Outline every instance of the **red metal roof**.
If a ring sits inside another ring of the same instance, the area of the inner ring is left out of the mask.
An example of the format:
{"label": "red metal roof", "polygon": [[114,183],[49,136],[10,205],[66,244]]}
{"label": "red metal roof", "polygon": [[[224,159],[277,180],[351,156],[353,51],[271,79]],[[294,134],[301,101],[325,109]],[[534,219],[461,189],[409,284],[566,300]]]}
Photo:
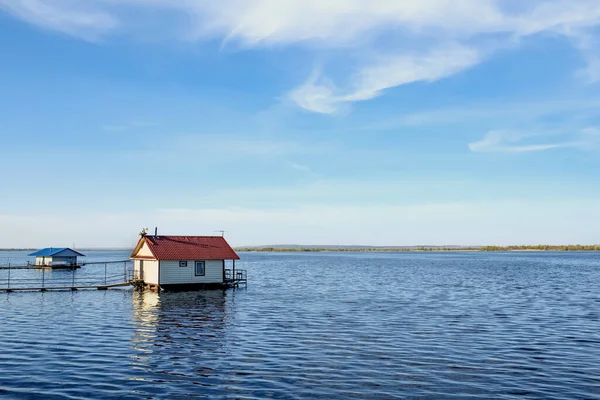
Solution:
{"label": "red metal roof", "polygon": [[239,257],[222,236],[145,236],[140,241],[134,252],[134,256],[138,251],[143,240],[146,242],[153,255],[159,260],[228,260],[239,259]]}

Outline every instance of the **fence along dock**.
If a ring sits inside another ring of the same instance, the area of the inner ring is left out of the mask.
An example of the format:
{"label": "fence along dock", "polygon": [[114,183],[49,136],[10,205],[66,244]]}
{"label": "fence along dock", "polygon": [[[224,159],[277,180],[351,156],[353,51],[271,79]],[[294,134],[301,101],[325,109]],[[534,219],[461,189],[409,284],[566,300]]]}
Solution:
{"label": "fence along dock", "polygon": [[[0,268],[6,271],[6,275],[5,279],[0,280],[0,292],[31,291],[70,290],[74,291],[84,289],[106,290],[112,288],[130,286],[132,279],[132,270],[127,268],[128,260],[122,261],[103,261],[83,263],[81,265],[100,265],[104,264],[104,274],[76,276],[77,269],[73,267],[70,277],[62,276],[57,279],[46,279],[46,268],[35,268],[31,266],[4,266]],[[14,270],[27,270],[41,272],[41,277],[30,278],[16,277],[10,273]],[[123,264],[123,273],[112,273],[108,276],[108,264]]]}

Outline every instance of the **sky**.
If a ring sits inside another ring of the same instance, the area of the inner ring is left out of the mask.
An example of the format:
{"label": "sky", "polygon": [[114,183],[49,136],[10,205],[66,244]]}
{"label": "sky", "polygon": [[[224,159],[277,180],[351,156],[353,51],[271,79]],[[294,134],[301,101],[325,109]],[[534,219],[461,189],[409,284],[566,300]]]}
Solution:
{"label": "sky", "polygon": [[0,0],[0,248],[61,246],[92,247],[132,247],[144,226],[163,234],[218,235],[221,229],[234,246],[278,244],[426,245],[591,244],[600,241],[600,2],[589,0],[220,0]]}

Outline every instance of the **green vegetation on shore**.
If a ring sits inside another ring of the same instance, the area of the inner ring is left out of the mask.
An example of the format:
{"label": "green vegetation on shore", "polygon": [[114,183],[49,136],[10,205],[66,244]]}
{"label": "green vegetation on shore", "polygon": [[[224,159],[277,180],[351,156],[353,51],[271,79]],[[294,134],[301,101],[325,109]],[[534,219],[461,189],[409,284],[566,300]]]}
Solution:
{"label": "green vegetation on shore", "polygon": [[546,245],[524,246],[519,246],[515,245],[513,246],[500,247],[498,246],[485,246],[480,249],[482,251],[600,251],[600,245]]}
{"label": "green vegetation on shore", "polygon": [[512,246],[477,246],[459,247],[461,246],[449,247],[421,246],[409,247],[341,247],[320,247],[316,246],[304,247],[300,246],[294,247],[239,247],[234,250],[241,252],[434,252],[465,251],[497,252],[516,251],[600,251],[600,245],[535,245],[531,246],[516,245]]}

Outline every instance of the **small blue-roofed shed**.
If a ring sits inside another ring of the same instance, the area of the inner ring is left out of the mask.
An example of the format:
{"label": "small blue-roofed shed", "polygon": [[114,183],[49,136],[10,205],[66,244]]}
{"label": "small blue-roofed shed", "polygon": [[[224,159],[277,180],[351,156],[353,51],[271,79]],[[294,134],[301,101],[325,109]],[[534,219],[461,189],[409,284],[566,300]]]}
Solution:
{"label": "small blue-roofed shed", "polygon": [[46,248],[30,254],[28,256],[35,256],[35,266],[55,266],[60,265],[69,266],[73,266],[77,265],[77,257],[79,256],[83,257],[85,255],[68,248]]}

